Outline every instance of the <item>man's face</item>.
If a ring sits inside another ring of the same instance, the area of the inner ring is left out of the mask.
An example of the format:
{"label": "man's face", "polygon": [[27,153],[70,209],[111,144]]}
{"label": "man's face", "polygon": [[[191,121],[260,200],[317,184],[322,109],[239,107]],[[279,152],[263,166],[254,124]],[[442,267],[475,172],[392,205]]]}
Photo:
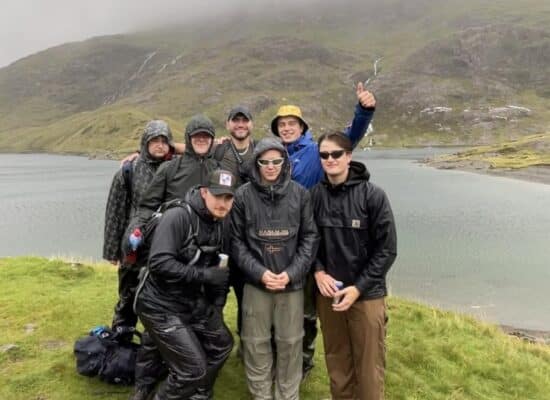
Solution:
{"label": "man's face", "polygon": [[279,117],[277,120],[277,129],[280,137],[284,144],[288,144],[292,143],[299,139],[303,131],[303,127],[299,119],[295,117],[291,116],[285,117]]}
{"label": "man's face", "polygon": [[319,150],[322,168],[329,177],[335,178],[338,180],[344,179],[347,175],[352,156],[350,152],[343,150],[339,145],[332,141],[325,140],[320,143]]}
{"label": "man's face", "polygon": [[229,132],[232,137],[238,140],[243,140],[250,136],[253,128],[253,124],[252,121],[242,114],[237,114],[234,118],[227,121],[226,124],[226,128]]}
{"label": "man's face", "polygon": [[163,159],[168,153],[170,149],[166,139],[164,136],[159,136],[154,138],[149,141],[147,146],[147,150],[150,156],[155,159]]}
{"label": "man's face", "polygon": [[191,144],[194,152],[198,155],[202,156],[207,154],[212,144],[212,136],[205,132],[200,132],[191,136]]}
{"label": "man's face", "polygon": [[213,195],[207,188],[203,187],[200,189],[201,197],[203,198],[205,205],[212,216],[216,219],[223,219],[229,212],[233,204],[233,195],[227,194],[217,195]]}
{"label": "man's face", "polygon": [[284,160],[282,153],[277,150],[273,149],[265,152],[260,155],[257,160],[257,163],[261,178],[264,183],[271,184],[275,183],[281,173]]}

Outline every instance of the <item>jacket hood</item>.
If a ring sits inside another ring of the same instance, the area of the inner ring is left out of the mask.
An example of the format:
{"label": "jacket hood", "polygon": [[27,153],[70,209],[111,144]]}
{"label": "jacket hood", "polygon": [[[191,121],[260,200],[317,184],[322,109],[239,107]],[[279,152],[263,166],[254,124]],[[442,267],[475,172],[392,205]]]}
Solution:
{"label": "jacket hood", "polygon": [[[168,125],[165,121],[161,120],[152,120],[148,122],[143,132],[140,145],[140,153],[143,158],[147,161],[151,162],[155,162],[164,161],[171,158],[175,151],[172,133]],[[168,155],[162,160],[155,159],[151,157],[148,151],[148,143],[153,139],[158,137],[161,136],[165,138],[170,148]]]}
{"label": "jacket hood", "polygon": [[[195,115],[191,118],[186,126],[185,133],[185,145],[186,143],[185,153],[194,156],[198,156],[195,152],[191,143],[191,136],[200,132],[204,132],[210,135],[214,140],[215,136],[215,128],[213,123],[207,116],[200,114],[199,115]],[[212,150],[214,145],[214,141],[213,139],[207,154],[208,155],[212,154]]]}
{"label": "jacket hood", "polygon": [[200,186],[195,186],[189,190],[185,196],[185,200],[198,215],[202,219],[206,221],[211,222],[215,220],[208,210],[203,199],[200,194]]}
{"label": "jacket hood", "polygon": [[[254,149],[253,158],[249,161],[253,164],[248,166],[250,173],[250,182],[262,193],[273,193],[276,195],[283,195],[291,179],[291,168],[288,154],[280,139],[273,137],[262,138],[255,146]],[[263,185],[259,169],[257,162],[261,155],[269,150],[275,150],[280,151],[284,160],[281,169],[281,173],[277,181],[274,185]]]}
{"label": "jacket hood", "polygon": [[344,183],[333,186],[329,181],[325,173],[322,182],[326,187],[337,189],[346,186],[352,186],[365,181],[369,181],[370,177],[370,173],[364,164],[356,161],[351,160],[350,164],[348,177]]}

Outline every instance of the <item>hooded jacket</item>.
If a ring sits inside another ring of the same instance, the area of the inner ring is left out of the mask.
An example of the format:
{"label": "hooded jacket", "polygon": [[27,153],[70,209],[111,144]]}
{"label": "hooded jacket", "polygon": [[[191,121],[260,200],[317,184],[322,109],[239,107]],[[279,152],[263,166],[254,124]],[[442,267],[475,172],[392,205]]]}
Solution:
{"label": "hooded jacket", "polygon": [[165,163],[159,168],[148,189],[141,199],[136,215],[132,220],[126,234],[127,238],[133,228],[143,225],[159,207],[163,203],[177,198],[184,199],[188,190],[197,185],[205,184],[209,173],[213,170],[219,168],[219,163],[213,157],[213,147],[212,143],[207,154],[202,156],[195,153],[191,142],[191,135],[201,130],[214,136],[214,128],[210,120],[203,116],[199,115],[193,117],[187,125],[185,135],[185,142],[186,146],[184,154],[173,159],[169,162]]}
{"label": "hooded jacket", "polygon": [[[184,199],[191,208],[191,212],[185,207],[175,207],[168,210],[162,216],[156,229],[151,246],[148,266],[149,274],[139,294],[139,308],[156,312],[168,312],[190,314],[197,311],[197,301],[201,302],[202,306],[209,304],[223,306],[225,302],[226,288],[212,288],[202,283],[204,269],[210,267],[218,268],[218,255],[221,249],[223,235],[222,222],[213,218],[206,207],[198,187],[192,189]],[[192,260],[199,254],[198,260]]]}
{"label": "hooded jacket", "polygon": [[[232,255],[248,282],[262,289],[267,290],[260,280],[267,269],[277,274],[286,271],[290,279],[285,291],[294,291],[302,288],[307,273],[314,258],[319,238],[313,217],[309,193],[301,186],[291,180],[290,161],[284,147],[277,138],[266,138],[258,142],[254,150],[253,164],[249,165],[250,181],[239,188],[236,193],[231,214],[231,243]],[[280,151],[283,155],[284,160],[278,180],[272,185],[263,185],[257,161],[262,154],[271,149]]]}
{"label": "hooded jacket", "polygon": [[333,186],[326,178],[312,189],[311,193],[314,213],[321,237],[321,241],[315,265],[315,271],[323,270],[334,278],[343,282],[345,287],[355,285],[361,293],[359,300],[380,298],[387,295],[386,275],[397,255],[397,244],[395,224],[389,201],[384,191],[369,181],[370,175],[363,163],[352,161],[347,179],[344,183]]}
{"label": "hooded jacket", "polygon": [[[106,207],[105,216],[103,258],[110,261],[122,261],[122,239],[130,220],[135,216],[139,202],[146,191],[160,165],[171,159],[174,152],[174,148],[172,134],[167,124],[159,119],[148,122],[141,139],[140,148],[140,155],[131,164],[132,171],[131,176],[131,188],[127,188],[122,169],[117,170],[112,181]],[[165,137],[170,147],[168,155],[162,159],[154,159],[148,152],[148,145],[151,140],[160,136]]]}

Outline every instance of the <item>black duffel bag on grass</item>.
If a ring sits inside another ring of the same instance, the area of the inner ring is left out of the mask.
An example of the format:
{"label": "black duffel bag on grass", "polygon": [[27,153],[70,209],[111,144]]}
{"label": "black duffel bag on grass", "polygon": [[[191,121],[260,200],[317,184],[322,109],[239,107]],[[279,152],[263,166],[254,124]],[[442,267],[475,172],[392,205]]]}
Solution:
{"label": "black duffel bag on grass", "polygon": [[108,327],[100,326],[91,330],[88,335],[75,341],[74,352],[76,359],[76,364],[77,372],[86,376],[98,376],[102,380],[109,383],[118,384],[129,385],[133,384],[137,349],[139,348],[139,344],[133,342],[127,338],[135,335],[141,338],[141,334],[132,327],[118,327],[116,331],[112,331]]}

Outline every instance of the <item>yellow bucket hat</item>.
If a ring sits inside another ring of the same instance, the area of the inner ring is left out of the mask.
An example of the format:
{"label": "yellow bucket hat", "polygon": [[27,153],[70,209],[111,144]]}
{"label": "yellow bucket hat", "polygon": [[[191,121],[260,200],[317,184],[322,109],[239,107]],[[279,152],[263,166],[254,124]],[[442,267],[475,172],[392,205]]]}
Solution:
{"label": "yellow bucket hat", "polygon": [[273,119],[271,123],[271,129],[273,133],[277,136],[279,136],[277,126],[277,122],[280,117],[294,117],[299,119],[304,126],[303,134],[308,131],[309,127],[305,120],[303,119],[301,110],[298,106],[292,105],[282,105],[278,110],[276,115]]}

